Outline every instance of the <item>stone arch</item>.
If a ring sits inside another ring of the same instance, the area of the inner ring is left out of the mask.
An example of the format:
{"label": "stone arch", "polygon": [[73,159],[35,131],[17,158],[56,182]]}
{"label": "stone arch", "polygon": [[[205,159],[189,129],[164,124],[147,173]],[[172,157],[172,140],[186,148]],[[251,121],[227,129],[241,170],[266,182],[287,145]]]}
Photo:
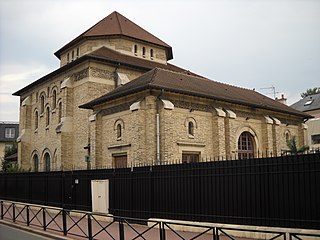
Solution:
{"label": "stone arch", "polygon": [[292,136],[290,130],[286,129],[284,132],[284,135],[285,145],[288,143],[286,142],[290,140]]}
{"label": "stone arch", "polygon": [[33,119],[32,121],[34,125],[33,129],[35,130],[38,129],[39,125],[39,112],[38,108],[35,108],[33,112],[32,119]]}
{"label": "stone arch", "polygon": [[45,109],[46,95],[45,91],[42,91],[39,96],[40,102],[40,114],[43,114]]}
{"label": "stone arch", "polygon": [[185,119],[184,126],[187,127],[188,127],[190,121],[191,122],[193,123],[195,128],[198,128],[197,121],[192,117],[188,117]]}
{"label": "stone arch", "polygon": [[57,86],[53,86],[51,90],[52,102],[52,109],[56,109],[57,103],[57,98],[58,90]]}
{"label": "stone arch", "polygon": [[49,149],[48,148],[44,149],[44,150],[42,154],[42,158],[41,156],[42,161],[41,161],[43,165],[43,170],[46,171],[51,171],[52,161],[52,155]]}
{"label": "stone arch", "polygon": [[258,138],[256,133],[251,127],[247,126],[241,126],[237,131],[235,137],[235,147],[237,154],[238,152],[238,143],[239,139],[242,134],[247,132],[248,133],[252,136],[253,150],[254,157],[257,157],[259,152],[260,147]]}
{"label": "stone arch", "polygon": [[194,130],[199,127],[198,126],[196,120],[192,117],[187,117],[185,120],[184,124],[187,130],[187,135],[188,133],[189,138],[194,138]]}
{"label": "stone arch", "polygon": [[31,162],[30,166],[32,166],[32,171],[37,172],[40,170],[40,159],[39,154],[37,150],[34,150],[31,155],[30,162]]}
{"label": "stone arch", "polygon": [[124,122],[123,120],[119,118],[119,119],[116,120],[114,124],[114,131],[116,132],[116,136],[117,140],[121,140],[121,139],[123,135],[123,131],[125,128]]}

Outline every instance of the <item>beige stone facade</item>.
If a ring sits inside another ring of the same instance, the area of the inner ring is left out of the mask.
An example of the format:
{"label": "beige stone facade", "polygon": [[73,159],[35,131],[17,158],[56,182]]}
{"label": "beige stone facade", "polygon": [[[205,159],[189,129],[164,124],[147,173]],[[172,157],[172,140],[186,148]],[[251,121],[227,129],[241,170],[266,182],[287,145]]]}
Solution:
{"label": "beige stone facade", "polygon": [[[171,102],[173,107],[168,108],[161,99],[160,101],[159,113],[160,119],[160,162],[164,164],[181,162],[183,153],[199,154],[201,161],[217,159],[238,159],[238,141],[240,136],[244,131],[252,134],[254,142],[254,157],[281,155],[281,150],[287,149],[286,142],[286,133],[297,137],[300,143],[304,143],[305,126],[301,122],[301,118],[279,113],[258,109],[254,111],[248,107],[195,97],[184,96],[166,93],[165,102]],[[157,164],[157,155],[156,116],[157,96],[161,92],[153,93],[146,91],[137,95],[128,96],[98,106],[95,110],[96,114],[91,119],[91,132],[90,143],[93,149],[92,162],[97,168],[115,166],[114,160],[117,155],[126,155],[128,166]],[[188,131],[188,124],[191,120],[195,127],[193,136]],[[134,105],[134,99],[142,99],[139,103],[139,108],[130,110],[130,106]],[[117,137],[117,127],[119,123],[123,126],[121,138]],[[125,101],[127,109],[120,110]],[[284,124],[289,118],[292,124]],[[113,113],[108,109],[119,109]]]}
{"label": "beige stone facade", "polygon": [[[211,159],[237,159],[239,155],[238,150],[239,139],[243,132],[247,133],[252,142],[252,157],[279,155],[286,146],[285,140],[288,135],[297,137],[299,144],[305,144],[305,127],[303,123],[303,114],[292,114],[285,111],[276,111],[225,101],[171,91],[163,93],[160,89],[135,91],[112,100],[100,103],[91,108],[78,108],[116,89],[120,89],[152,69],[161,68],[187,75],[191,73],[168,63],[172,56],[172,48],[134,24],[136,31],[132,33],[120,32],[97,34],[94,27],[72,41],[55,53],[60,60],[60,68],[18,91],[14,94],[20,97],[20,129],[18,161],[23,168],[38,171],[65,170],[153,164],[187,161],[202,161]],[[119,24],[128,24],[124,17],[116,13],[111,13],[118,18],[108,16],[106,22],[111,21],[112,27],[120,25],[114,23],[115,19],[125,19]]]}

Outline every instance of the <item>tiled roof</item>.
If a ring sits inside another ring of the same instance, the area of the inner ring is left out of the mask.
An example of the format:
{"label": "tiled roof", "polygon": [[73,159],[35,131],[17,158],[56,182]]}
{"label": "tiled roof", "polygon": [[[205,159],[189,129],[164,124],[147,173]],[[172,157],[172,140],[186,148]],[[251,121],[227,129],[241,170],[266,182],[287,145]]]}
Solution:
{"label": "tiled roof", "polygon": [[293,108],[300,111],[305,112],[311,111],[315,110],[320,109],[320,93],[312,95],[311,95],[304,98],[300,100],[292,105],[290,106]]}
{"label": "tiled roof", "polygon": [[292,114],[305,117],[310,117],[310,116],[267,97],[255,91],[224,84],[219,82],[182,73],[175,72],[159,68],[155,68],[134,80],[112,91],[107,94],[81,106],[83,108],[93,108],[94,106],[116,98],[148,89],[157,89],[167,91],[208,98],[239,104],[246,105],[252,107],[261,108],[280,112]]}
{"label": "tiled roof", "polygon": [[138,68],[143,70],[148,71],[156,67],[168,69],[173,71],[182,72],[186,72],[193,75],[199,76],[195,74],[184,69],[168,63],[167,65],[144,59],[125,55],[113,50],[109,49],[105,47],[102,47],[91,53],[83,56],[68,64],[56,70],[37,80],[25,87],[12,94],[16,96],[21,96],[24,92],[36,87],[40,84],[44,83],[47,81],[49,81],[57,75],[64,72],[80,63],[91,59],[112,64],[119,66],[120,65],[127,66],[133,68]]}
{"label": "tiled roof", "polygon": [[165,47],[168,53],[168,60],[173,58],[172,48],[167,44],[161,40],[145,30],[119,13],[115,11],[106,17],[89,29],[57,51],[55,54],[60,59],[60,54],[69,47],[77,43],[83,39],[87,38],[105,36],[124,36],[144,41],[153,44]]}
{"label": "tiled roof", "polygon": [[138,67],[144,69],[148,71],[156,67],[170,70],[178,72],[185,72],[190,74],[201,77],[200,76],[187,70],[171,64],[170,63],[164,64],[160,63],[150,60],[145,60],[145,59],[127,55],[119,53],[119,52],[113,50],[106,47],[102,47],[87,55],[93,58],[105,61],[109,61],[116,62],[117,64],[130,66],[134,67]]}

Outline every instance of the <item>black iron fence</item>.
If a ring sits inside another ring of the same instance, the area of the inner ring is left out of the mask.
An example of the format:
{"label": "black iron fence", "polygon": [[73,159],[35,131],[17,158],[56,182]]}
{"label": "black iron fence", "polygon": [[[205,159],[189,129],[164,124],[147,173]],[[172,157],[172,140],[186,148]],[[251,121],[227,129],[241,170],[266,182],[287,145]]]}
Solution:
{"label": "black iron fence", "polygon": [[0,174],[0,199],[60,207],[66,209],[74,209],[88,211],[92,211],[91,181],[99,179],[109,179],[109,212],[115,215],[130,218],[148,219],[152,218],[184,220],[189,221],[283,227],[314,229],[320,229],[320,153],[313,154],[285,156],[273,158],[268,158],[192,163],[117,169],[105,169],[85,171]]}
{"label": "black iron fence", "polygon": [[[290,239],[303,239],[306,237],[314,237],[311,239],[320,239],[320,234],[315,232],[303,233],[296,233],[290,229],[282,230],[277,230],[247,228],[212,226],[201,224],[181,223],[181,222],[138,219],[121,217],[82,211],[71,211],[66,209],[49,207],[22,203],[9,201],[0,200],[0,219],[6,222],[11,222],[28,226],[29,227],[36,228],[66,236],[82,238],[91,240],[94,239],[117,239],[121,240],[130,239],[143,239],[164,240],[168,239],[172,240],[179,239],[185,240],[189,239],[202,240],[218,240],[222,237],[222,239],[233,239],[231,240],[241,239],[242,233],[258,233],[260,238],[272,240],[275,239],[282,239],[286,240],[287,235]],[[144,225],[132,224],[132,222],[146,223]],[[249,237],[253,240],[257,237]]]}

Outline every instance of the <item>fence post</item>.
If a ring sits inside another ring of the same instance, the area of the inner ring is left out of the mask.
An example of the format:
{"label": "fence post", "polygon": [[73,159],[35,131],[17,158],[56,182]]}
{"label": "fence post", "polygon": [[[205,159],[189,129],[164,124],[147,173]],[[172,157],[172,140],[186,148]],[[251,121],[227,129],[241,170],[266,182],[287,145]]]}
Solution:
{"label": "fence post", "polygon": [[65,237],[67,234],[67,225],[66,214],[66,210],[64,209],[62,209],[62,214],[63,228],[63,233]]}
{"label": "fence post", "polygon": [[43,228],[45,232],[46,230],[46,217],[45,212],[46,212],[44,207],[42,207],[43,215]]}
{"label": "fence post", "polygon": [[160,232],[160,240],[165,240],[166,237],[164,223],[162,222],[160,222],[160,228],[159,226]]}
{"label": "fence post", "polygon": [[87,214],[88,220],[88,239],[91,240],[92,240],[92,225],[91,214],[89,214],[91,213]]}
{"label": "fence post", "polygon": [[13,221],[14,223],[16,218],[15,215],[15,203],[12,203],[13,211]]}
{"label": "fence post", "polygon": [[27,205],[26,208],[26,214],[27,226],[31,225],[30,224],[30,220],[29,211],[29,205]]}
{"label": "fence post", "polygon": [[124,226],[122,220],[119,220],[119,234],[120,240],[124,240],[125,239],[124,236]]}
{"label": "fence post", "polygon": [[3,215],[3,201],[1,201],[1,218],[2,220],[4,216]]}

